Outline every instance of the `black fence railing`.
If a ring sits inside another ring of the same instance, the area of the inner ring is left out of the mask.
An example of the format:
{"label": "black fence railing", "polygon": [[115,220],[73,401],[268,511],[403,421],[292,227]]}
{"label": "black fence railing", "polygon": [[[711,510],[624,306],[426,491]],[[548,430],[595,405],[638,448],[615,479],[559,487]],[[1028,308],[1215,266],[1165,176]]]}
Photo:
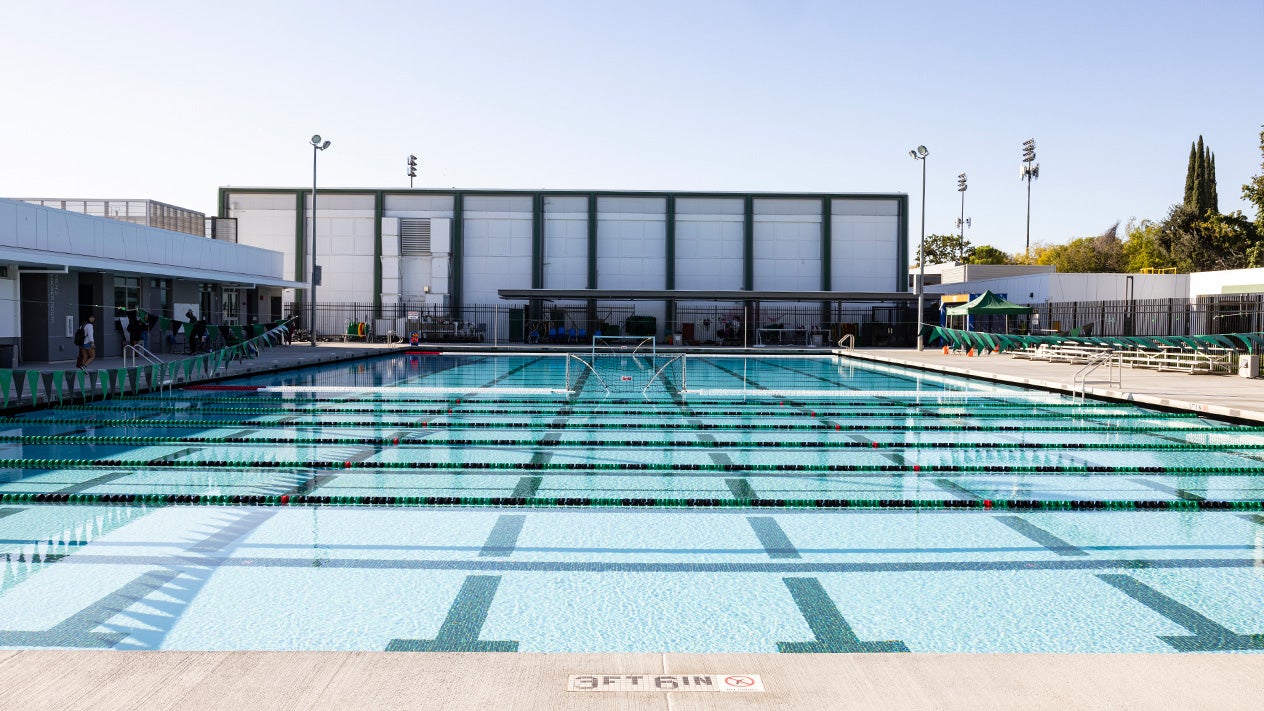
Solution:
{"label": "black fence railing", "polygon": [[[665,343],[676,342],[687,345],[757,346],[764,345],[830,345],[849,333],[858,345],[909,346],[915,343],[916,309],[910,304],[794,303],[766,302],[742,304],[678,304],[671,319],[666,318],[663,303],[637,305],[633,303],[553,303],[531,306],[509,304],[465,305],[457,315],[447,307],[423,304],[398,304],[379,307],[364,303],[318,303],[315,310],[316,333],[320,340],[409,340],[414,332],[421,342],[547,343],[589,343],[593,335],[653,335]],[[284,307],[284,316],[296,318],[300,341],[304,339],[310,317],[307,305],[290,303]],[[933,300],[928,300],[925,323],[936,324]]]}
{"label": "black fence railing", "polygon": [[[849,333],[859,346],[910,347],[916,343],[916,306],[902,303],[857,304],[844,302],[808,303],[759,302],[742,304],[678,303],[670,321],[662,304],[582,303],[465,305],[455,316],[449,308],[430,304],[393,304],[377,309],[366,303],[318,303],[316,310],[317,335],[321,340],[408,340],[414,332],[422,342],[551,343],[587,343],[593,335],[654,335],[665,343],[674,341],[687,345],[757,346],[762,345],[831,345]],[[1077,330],[1084,335],[1122,336],[1215,334],[1264,331],[1264,294],[1229,294],[1194,298],[1038,303],[1032,316],[975,316],[970,326],[974,330],[1005,333],[1069,333]],[[287,304],[283,315],[297,317],[299,329],[306,330],[309,314],[304,305]],[[936,298],[928,297],[924,324],[941,324]],[[944,325],[962,327],[958,318]]]}
{"label": "black fence railing", "polygon": [[[1077,330],[1084,335],[1119,336],[1155,336],[1212,334],[1255,332],[1264,330],[1264,294],[1228,294],[1185,299],[1165,299],[1056,302],[1036,305],[1033,317],[1010,317],[1010,332],[1052,332],[1067,333]],[[975,317],[972,329],[981,331],[1004,332],[1004,323],[1002,317]]]}

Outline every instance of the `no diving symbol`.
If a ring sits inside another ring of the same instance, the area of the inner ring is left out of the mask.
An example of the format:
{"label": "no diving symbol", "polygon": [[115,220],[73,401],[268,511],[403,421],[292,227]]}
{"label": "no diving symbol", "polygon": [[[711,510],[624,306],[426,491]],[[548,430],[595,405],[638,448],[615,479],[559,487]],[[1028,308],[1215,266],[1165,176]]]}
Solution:
{"label": "no diving symbol", "polygon": [[755,680],[751,677],[747,676],[726,676],[723,682],[728,686],[735,688],[745,688],[753,686],[755,684]]}

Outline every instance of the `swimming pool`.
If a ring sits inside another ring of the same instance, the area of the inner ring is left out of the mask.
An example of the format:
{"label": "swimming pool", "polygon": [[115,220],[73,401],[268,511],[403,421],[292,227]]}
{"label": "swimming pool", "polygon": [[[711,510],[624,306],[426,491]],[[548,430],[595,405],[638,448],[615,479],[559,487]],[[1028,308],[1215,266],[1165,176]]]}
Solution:
{"label": "swimming pool", "polygon": [[226,381],[216,386],[36,411],[0,421],[0,646],[224,650],[390,650],[564,652],[1091,652],[1260,651],[1264,646],[1264,429],[864,364],[837,357],[787,358],[412,354]]}

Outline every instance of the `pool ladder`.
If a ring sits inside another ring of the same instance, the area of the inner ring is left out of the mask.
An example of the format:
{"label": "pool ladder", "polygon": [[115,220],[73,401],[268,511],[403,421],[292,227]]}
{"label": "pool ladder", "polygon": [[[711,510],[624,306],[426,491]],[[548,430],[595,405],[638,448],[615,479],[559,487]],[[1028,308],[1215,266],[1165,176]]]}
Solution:
{"label": "pool ladder", "polygon": [[172,372],[164,361],[143,346],[139,345],[125,345],[123,351],[123,368],[136,367],[142,364],[158,366],[159,370],[158,382],[156,388],[160,394],[164,388],[170,393],[172,391],[174,378]]}
{"label": "pool ladder", "polygon": [[[1121,387],[1122,373],[1122,352],[1110,350],[1092,356],[1078,372],[1073,376],[1072,391],[1072,397],[1078,396],[1082,401],[1085,397],[1086,385],[1090,382],[1104,383],[1116,387]],[[1089,376],[1102,365],[1106,366],[1106,380],[1090,380]]]}

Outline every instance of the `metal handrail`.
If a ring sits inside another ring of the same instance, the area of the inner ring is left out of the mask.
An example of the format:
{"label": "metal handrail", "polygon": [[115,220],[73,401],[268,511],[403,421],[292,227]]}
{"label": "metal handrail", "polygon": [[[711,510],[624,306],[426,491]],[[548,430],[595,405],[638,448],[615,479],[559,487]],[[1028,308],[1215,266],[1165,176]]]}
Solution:
{"label": "metal handrail", "polygon": [[[143,346],[139,345],[125,345],[123,351],[124,368],[139,366],[138,360],[143,360],[148,365],[155,365],[159,367],[159,380],[157,388],[160,393],[164,387],[170,392],[174,385],[174,376],[172,371],[168,370],[167,364],[163,360]],[[131,366],[128,365],[129,354],[131,358]]]}
{"label": "metal handrail", "polygon": [[837,343],[839,348],[848,347],[854,350],[855,346],[855,335],[850,333],[844,333]]}
{"label": "metal handrail", "polygon": [[1107,380],[1094,382],[1104,382],[1109,385],[1121,387],[1122,375],[1122,353],[1115,350],[1109,350],[1104,352],[1091,356],[1085,364],[1073,377],[1072,390],[1073,398],[1077,393],[1082,400],[1086,394],[1086,386],[1089,381],[1088,376],[1100,366],[1107,365]]}

